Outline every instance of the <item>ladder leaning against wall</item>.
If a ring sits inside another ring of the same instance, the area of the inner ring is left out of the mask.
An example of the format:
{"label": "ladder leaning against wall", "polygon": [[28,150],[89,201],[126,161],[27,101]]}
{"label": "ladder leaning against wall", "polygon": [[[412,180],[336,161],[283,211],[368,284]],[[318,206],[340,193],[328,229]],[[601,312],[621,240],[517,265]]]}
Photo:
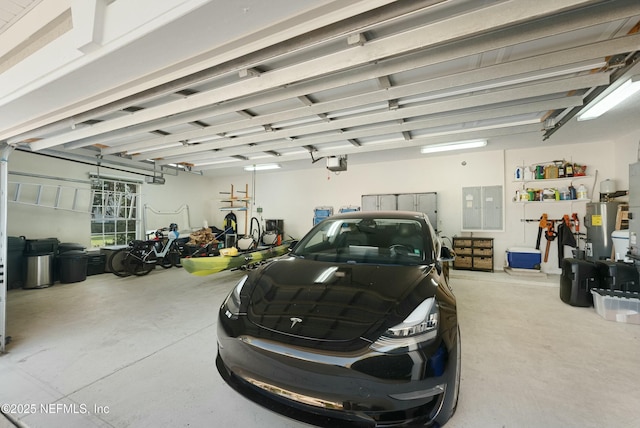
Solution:
{"label": "ladder leaning against wall", "polygon": [[93,190],[89,187],[79,187],[53,184],[31,183],[12,181],[8,181],[8,201],[13,203],[83,213],[90,213],[93,199]]}

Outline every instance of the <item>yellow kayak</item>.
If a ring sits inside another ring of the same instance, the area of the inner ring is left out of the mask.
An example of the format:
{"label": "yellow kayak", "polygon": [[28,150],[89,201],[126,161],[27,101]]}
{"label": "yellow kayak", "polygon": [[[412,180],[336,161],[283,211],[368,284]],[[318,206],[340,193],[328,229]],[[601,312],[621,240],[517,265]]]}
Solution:
{"label": "yellow kayak", "polygon": [[290,244],[285,242],[281,245],[239,254],[226,256],[224,255],[208,257],[181,258],[181,264],[184,269],[191,274],[197,276],[204,276],[216,273],[224,270],[238,268],[285,254]]}

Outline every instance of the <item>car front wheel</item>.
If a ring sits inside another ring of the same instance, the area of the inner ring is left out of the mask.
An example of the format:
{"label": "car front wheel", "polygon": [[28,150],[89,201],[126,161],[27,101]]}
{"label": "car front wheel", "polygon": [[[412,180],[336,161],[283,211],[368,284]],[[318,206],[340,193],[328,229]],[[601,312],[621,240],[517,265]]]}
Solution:
{"label": "car front wheel", "polygon": [[455,373],[453,377],[453,385],[447,385],[447,389],[445,392],[445,396],[442,408],[436,419],[437,425],[444,425],[455,413],[457,407],[460,387],[461,371],[461,345],[460,330],[458,325],[456,344],[456,352],[455,359],[456,357]]}

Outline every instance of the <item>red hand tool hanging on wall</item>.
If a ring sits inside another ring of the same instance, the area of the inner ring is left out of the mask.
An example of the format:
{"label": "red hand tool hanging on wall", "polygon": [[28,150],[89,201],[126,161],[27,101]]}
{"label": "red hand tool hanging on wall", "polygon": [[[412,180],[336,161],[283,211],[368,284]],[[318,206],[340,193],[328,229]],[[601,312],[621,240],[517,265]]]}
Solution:
{"label": "red hand tool hanging on wall", "polygon": [[579,234],[579,228],[580,224],[579,219],[577,213],[572,213],[572,217],[571,218],[573,222],[575,229],[575,233],[578,234]]}
{"label": "red hand tool hanging on wall", "polygon": [[548,258],[550,247],[551,241],[552,241],[556,238],[557,234],[556,230],[555,232],[554,221],[550,219],[547,223],[547,230],[545,233],[545,237],[547,241],[544,258],[544,260],[545,264],[548,260]]}

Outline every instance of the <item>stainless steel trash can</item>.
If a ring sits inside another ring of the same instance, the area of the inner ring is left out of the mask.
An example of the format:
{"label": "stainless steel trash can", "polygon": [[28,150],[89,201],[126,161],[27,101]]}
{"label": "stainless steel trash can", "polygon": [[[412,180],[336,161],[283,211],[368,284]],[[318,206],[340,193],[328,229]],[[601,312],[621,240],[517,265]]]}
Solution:
{"label": "stainless steel trash can", "polygon": [[54,260],[52,252],[47,254],[29,255],[26,258],[26,276],[25,284],[23,288],[28,289],[45,288],[53,285],[53,262]]}

